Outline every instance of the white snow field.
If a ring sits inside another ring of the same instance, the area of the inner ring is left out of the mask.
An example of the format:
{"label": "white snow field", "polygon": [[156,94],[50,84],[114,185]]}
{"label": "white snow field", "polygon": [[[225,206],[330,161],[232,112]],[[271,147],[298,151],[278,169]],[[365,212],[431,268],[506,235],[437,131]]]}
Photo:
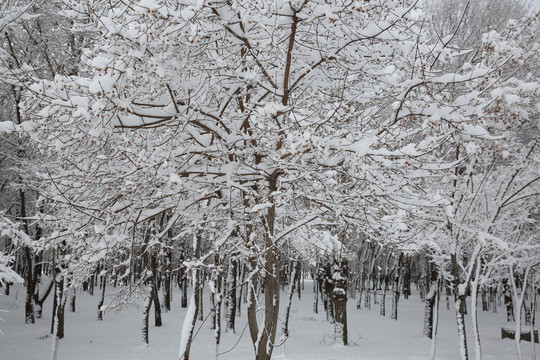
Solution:
{"label": "white snow field", "polygon": [[[371,310],[356,310],[356,300],[348,299],[349,346],[337,345],[333,340],[333,325],[327,322],[320,302],[318,315],[312,312],[313,296],[311,282],[306,279],[301,301],[294,295],[290,321],[290,336],[286,343],[274,349],[273,359],[301,360],[376,359],[429,359],[431,340],[422,337],[424,305],[416,292],[407,300],[400,298],[398,321],[379,315],[379,305],[372,305]],[[98,290],[93,297],[84,292],[77,292],[77,307],[75,313],[69,312],[66,304],[66,337],[60,341],[58,360],[155,360],[178,359],[181,326],[186,309],[180,308],[180,293],[175,289],[171,311],[163,313],[163,326],[159,328],[153,327],[153,308],[150,318],[150,345],[146,347],[140,345],[142,309],[133,306],[118,312],[110,311],[105,314],[103,321],[96,321],[97,304],[99,300]],[[49,334],[52,298],[48,298],[44,307],[44,317],[32,325],[24,325],[24,306],[25,288],[14,285],[10,296],[0,295],[0,309],[8,311],[0,313],[0,329],[4,332],[0,337],[0,360],[50,359],[52,339]],[[514,340],[501,339],[501,326],[506,325],[504,308],[499,305],[497,313],[479,311],[479,317],[483,359],[513,359],[517,358]],[[236,319],[236,333],[223,333],[219,351],[219,359],[254,359],[254,354],[247,326],[246,307],[243,303],[242,315]],[[459,359],[453,303],[448,311],[442,295],[436,359]],[[216,359],[216,350],[213,332],[210,328],[208,287],[204,294],[206,322],[196,324],[196,335],[192,348],[190,360]],[[523,354],[526,360],[531,358],[531,342],[522,342]],[[468,321],[469,351],[470,358],[474,358],[474,348]],[[391,294],[387,294],[387,314],[390,314]],[[280,311],[284,313],[286,305],[282,304]],[[536,353],[540,353],[540,346],[536,344]]]}

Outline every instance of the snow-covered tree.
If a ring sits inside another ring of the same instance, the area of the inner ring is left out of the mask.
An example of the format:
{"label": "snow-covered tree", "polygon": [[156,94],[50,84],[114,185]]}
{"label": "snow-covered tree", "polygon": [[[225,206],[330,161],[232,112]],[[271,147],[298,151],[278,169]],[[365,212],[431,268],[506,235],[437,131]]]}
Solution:
{"label": "snow-covered tree", "polygon": [[[182,332],[180,358],[188,358],[199,300],[200,270],[214,261],[215,254],[240,256],[247,264],[250,299],[247,311],[250,333],[257,359],[270,359],[278,326],[279,296],[279,251],[287,237],[306,225],[336,230],[346,223],[377,242],[404,248],[419,230],[406,225],[409,218],[424,218],[423,227],[435,228],[453,241],[461,237],[447,233],[449,224],[462,230],[454,219],[462,195],[479,204],[469,182],[485,164],[476,154],[503,133],[501,126],[524,107],[512,107],[517,92],[536,93],[534,81],[513,83],[509,77],[501,78],[502,65],[533,59],[532,47],[514,59],[504,55],[505,47],[493,50],[487,37],[481,63],[447,66],[466,53],[448,47],[444,39],[427,37],[421,25],[422,14],[416,1],[359,2],[333,1],[163,1],[145,0],[114,3],[105,0],[63,1],[63,13],[73,24],[72,32],[96,40],[82,48],[79,72],[43,79],[32,85],[24,106],[25,115],[35,130],[31,134],[39,150],[55,163],[41,174],[49,187],[41,193],[52,209],[42,219],[55,227],[48,246],[66,240],[70,267],[84,278],[104,259],[110,267],[122,267],[133,284],[133,266],[149,246],[165,247],[164,238],[172,228],[191,240],[189,261],[183,262],[191,275],[193,294]],[[140,229],[165,214],[170,214],[163,226],[154,226],[146,245]],[[441,208],[435,215],[425,215],[424,208],[434,203]],[[459,245],[443,250],[445,255],[460,257]],[[345,267],[338,267],[334,280],[343,281]],[[457,274],[456,290],[461,290],[462,274]],[[126,256],[111,259],[111,254],[120,252]],[[264,286],[264,294],[259,299],[258,286]],[[495,146],[490,153],[504,156]],[[498,119],[499,111],[509,112]]]}
{"label": "snow-covered tree", "polygon": [[[440,149],[439,157],[446,156],[456,161],[456,166],[448,171],[441,171],[435,182],[427,178],[421,180],[423,189],[432,198],[427,198],[425,212],[428,246],[432,246],[433,254],[442,271],[448,266],[446,276],[453,281],[456,298],[456,312],[462,358],[468,357],[465,333],[464,308],[466,296],[470,289],[472,297],[472,326],[476,359],[482,356],[476,316],[476,301],[479,285],[487,281],[492,267],[502,266],[495,261],[508,252],[517,230],[526,224],[536,209],[540,192],[540,179],[538,172],[538,129],[536,123],[540,113],[537,104],[539,94],[538,77],[539,46],[534,34],[538,31],[538,14],[533,14],[519,20],[511,21],[498,32],[493,31],[483,37],[478,57],[483,64],[494,69],[488,77],[479,82],[474,81],[466,84],[455,83],[451,96],[459,103],[468,98],[474,100],[469,119],[479,119],[478,125],[472,126],[470,121],[455,122],[458,126],[444,131],[448,136],[448,143]],[[437,113],[434,120],[444,122],[454,114],[448,112],[443,115]],[[439,206],[435,209],[430,204]],[[460,109],[468,111],[465,106]]]}

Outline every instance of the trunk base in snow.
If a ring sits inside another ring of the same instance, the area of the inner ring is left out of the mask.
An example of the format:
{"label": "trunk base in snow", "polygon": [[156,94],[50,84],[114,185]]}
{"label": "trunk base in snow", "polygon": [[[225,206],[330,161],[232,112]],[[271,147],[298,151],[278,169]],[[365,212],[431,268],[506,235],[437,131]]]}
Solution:
{"label": "trunk base in snow", "polygon": [[[501,339],[515,339],[516,333],[515,329],[507,328],[502,326],[501,331]],[[525,341],[531,342],[531,331],[526,329],[521,329],[521,335],[520,340]],[[534,339],[535,343],[539,343],[539,339],[538,330],[534,330]]]}

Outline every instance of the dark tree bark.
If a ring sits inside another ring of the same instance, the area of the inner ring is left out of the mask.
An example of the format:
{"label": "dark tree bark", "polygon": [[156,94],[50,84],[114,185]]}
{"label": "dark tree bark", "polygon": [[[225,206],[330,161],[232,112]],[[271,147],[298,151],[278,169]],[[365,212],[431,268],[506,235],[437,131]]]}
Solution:
{"label": "dark tree bark", "polygon": [[53,334],[55,333],[55,318],[57,310],[58,304],[57,295],[56,297],[57,289],[57,283],[58,282],[54,281],[54,294],[53,298],[52,317],[51,322],[50,333]]}
{"label": "dark tree bark", "polygon": [[452,275],[454,282],[454,289],[456,300],[456,319],[458,331],[459,343],[461,354],[462,359],[468,359],[468,352],[466,332],[465,321],[465,308],[464,304],[466,300],[466,291],[460,291],[461,280],[460,279],[460,270],[456,254],[451,254]]}
{"label": "dark tree bark", "polygon": [[147,297],[145,300],[143,310],[142,330],[141,337],[142,343],[146,345],[149,344],[149,315],[153,297],[153,286],[149,283],[147,290]]}
{"label": "dark tree bark", "polygon": [[333,297],[334,317],[335,320],[334,325],[334,336],[336,340],[341,340],[344,346],[348,344],[347,314],[346,310],[347,302],[347,297],[348,265],[346,259],[343,258],[335,261],[333,267],[333,280],[334,284],[333,291]]}
{"label": "dark tree bark", "polygon": [[95,279],[94,281],[95,274],[92,274],[89,279],[88,282],[88,294],[93,296],[94,295]]}
{"label": "dark tree bark", "polygon": [[65,278],[62,274],[58,275],[54,274],[56,275],[56,284],[55,289],[56,293],[55,296],[57,305],[55,310],[53,321],[54,326],[54,330],[53,334],[59,339],[63,338],[65,334],[64,320],[65,318],[65,306],[67,298],[64,293],[65,289]]}
{"label": "dark tree bark", "polygon": [[488,291],[484,285],[481,290],[481,295],[482,311],[489,311],[490,309],[490,304],[489,300]]}
{"label": "dark tree bark", "polygon": [[182,279],[182,288],[181,307],[183,308],[187,308],[187,292],[188,282],[187,278],[185,274],[183,274]]}
{"label": "dark tree bark", "polygon": [[162,325],[161,307],[160,305],[159,296],[157,288],[157,286],[154,279],[154,282],[152,286],[152,296],[154,304],[154,326],[159,327],[163,326]]}
{"label": "dark tree bark", "polygon": [[298,272],[296,288],[298,293],[298,299],[301,300],[301,293],[303,286],[301,285],[302,275],[302,268],[300,267],[297,272]]}
{"label": "dark tree bark", "polygon": [[396,260],[394,271],[393,280],[393,291],[392,306],[391,319],[398,320],[398,304],[400,295],[401,277],[401,271],[403,259],[403,253],[401,253]]}
{"label": "dark tree bark", "polygon": [[150,265],[152,274],[150,279],[149,279],[151,287],[151,296],[154,303],[154,326],[158,327],[162,326],[161,306],[160,304],[158,291],[157,286],[157,263],[155,254],[151,253],[150,256]]}
{"label": "dark tree bark", "polygon": [[301,263],[299,259],[294,261],[293,269],[291,275],[289,291],[287,305],[282,329],[283,335],[287,338],[289,335],[289,326],[288,328],[289,322],[290,310],[291,308],[293,295],[296,289],[297,285],[297,280],[299,276],[300,265]]}
{"label": "dark tree bark", "polygon": [[231,260],[228,271],[227,282],[228,289],[227,294],[226,324],[226,331],[230,331],[235,332],[236,303],[236,288],[237,266],[237,260]]}
{"label": "dark tree bark", "polygon": [[523,300],[523,309],[525,320],[525,325],[530,326],[531,324],[531,309],[527,304],[526,298],[524,302]]}
{"label": "dark tree bark", "polygon": [[[221,279],[222,281],[221,269],[217,269],[215,272],[215,295],[214,300],[215,298],[214,313],[214,317],[213,321],[214,325],[213,327],[215,330],[214,334],[216,346],[216,354],[218,354],[219,347],[221,336],[221,319],[222,297],[222,288]],[[216,263],[220,262],[216,259]]]}
{"label": "dark tree bark", "polygon": [[34,298],[35,285],[33,275],[33,261],[31,252],[30,248],[26,245],[25,250],[25,255],[27,264],[26,275],[27,288],[25,306],[25,324],[34,324],[35,322],[33,296]]}
{"label": "dark tree bark", "polygon": [[[187,360],[189,359],[191,344],[199,310],[200,300],[199,298],[200,294],[200,269],[197,267],[191,270],[192,274],[191,275],[193,288],[192,289],[192,295],[190,303],[186,316],[190,316],[184,319],[182,342],[185,342],[185,348],[180,349],[181,353],[180,360]],[[194,246],[195,258],[200,259],[200,240],[197,233],[194,242],[195,242]],[[184,333],[185,330],[188,333]]]}
{"label": "dark tree bark", "polygon": [[171,279],[172,275],[171,271],[172,257],[172,251],[168,251],[165,257],[165,264],[164,266],[165,270],[164,274],[163,297],[163,308],[166,312],[171,310]]}
{"label": "dark tree bark", "polygon": [[389,250],[386,256],[386,263],[384,264],[382,278],[382,291],[380,303],[380,315],[382,316],[386,316],[386,297],[389,285],[391,274],[390,268],[390,264],[392,256],[392,252],[390,251]]}
{"label": "dark tree bark", "polygon": [[[261,325],[264,327],[260,332],[256,316],[255,294],[257,282],[255,274],[252,279],[251,302],[248,308],[248,322],[250,333],[256,356],[256,360],[270,360],[274,348],[276,332],[278,323],[280,290],[279,281],[279,260],[274,236],[275,214],[276,208],[273,204],[267,211],[264,223],[266,232],[264,240],[265,241],[264,286],[264,311],[263,315],[264,319]],[[269,184],[268,188],[271,194],[277,190],[277,179],[280,172],[277,170],[268,178]],[[254,258],[252,263],[253,269],[257,265]]]}
{"label": "dark tree bark", "polygon": [[504,303],[506,307],[507,319],[508,322],[515,322],[513,303],[512,295],[510,287],[508,283],[508,278],[507,280],[506,278],[502,280],[503,285],[504,297]]}
{"label": "dark tree bark", "polygon": [[183,308],[187,308],[187,292],[188,282],[187,278],[186,269],[183,263],[185,259],[185,255],[182,251],[179,258],[180,267],[178,275],[180,280],[179,279],[179,283],[182,289],[181,303],[181,307]]}
{"label": "dark tree bark", "polygon": [[411,288],[410,263],[410,259],[408,256],[404,256],[403,263],[403,293],[404,299],[408,299],[411,293]]}
{"label": "dark tree bark", "polygon": [[[32,252],[29,246],[24,246],[24,250],[26,263],[26,286],[27,292],[26,291],[25,309],[25,324],[35,324],[34,307],[33,299],[35,290],[34,273],[34,264]],[[23,189],[19,190],[20,210],[20,219],[22,220],[24,228],[24,232],[29,236],[29,229],[28,220],[26,216],[26,195]]]}
{"label": "dark tree bark", "polygon": [[100,300],[98,304],[97,320],[103,321],[103,312],[102,308],[104,304],[104,301],[106,289],[107,274],[103,275],[102,284],[101,295]]}
{"label": "dark tree bark", "polygon": [[497,286],[494,286],[490,287],[490,298],[491,308],[493,313],[497,313],[497,306],[498,308],[497,299]]}
{"label": "dark tree bark", "polygon": [[211,315],[211,320],[210,329],[217,330],[217,323],[218,307],[221,308],[221,293],[220,295],[221,287],[221,270],[219,267],[219,255],[216,254],[214,258],[214,267],[211,274],[211,284],[212,284],[210,293]]}
{"label": "dark tree bark", "polygon": [[[33,269],[33,273],[34,295],[34,305],[35,303],[35,299],[40,296],[39,295],[39,286],[41,279],[41,273],[42,269],[41,262],[41,257],[38,253],[34,253],[33,258],[34,264]],[[40,235],[41,231],[41,230],[38,226],[38,230],[39,234],[36,234],[36,239],[42,235]]]}
{"label": "dark tree bark", "polygon": [[241,266],[241,270],[238,278],[240,282],[236,286],[238,289],[236,301],[237,307],[236,316],[239,317],[241,316],[242,291],[244,282],[245,280],[245,266]]}
{"label": "dark tree bark", "polygon": [[73,292],[71,296],[70,297],[70,307],[69,305],[70,312],[75,312],[76,310],[76,289],[73,289]]}
{"label": "dark tree bark", "polygon": [[436,265],[428,262],[427,267],[429,274],[429,291],[426,295],[426,299],[424,323],[424,328],[423,335],[431,339],[433,338],[434,312],[437,297],[439,296],[438,273]]}
{"label": "dark tree bark", "polygon": [[43,296],[39,297],[39,294],[36,294],[34,298],[35,306],[36,304],[35,310],[35,314],[36,318],[42,318],[42,311],[43,305],[45,301],[48,297],[52,290],[54,285],[54,281],[52,278],[51,280],[45,291],[42,295]]}
{"label": "dark tree bark", "polygon": [[335,314],[334,313],[334,308],[332,304],[333,292],[334,287],[332,275],[332,270],[331,263],[326,259],[323,265],[324,281],[324,295],[323,302],[326,313],[326,317],[327,321],[333,323]]}
{"label": "dark tree bark", "polygon": [[449,281],[444,281],[444,285],[446,290],[446,299],[445,297],[446,306],[447,310],[450,310],[450,303],[451,289],[451,285]]}
{"label": "dark tree bark", "polygon": [[203,312],[204,308],[203,304],[204,294],[204,280],[205,276],[204,273],[204,269],[200,269],[199,272],[200,279],[199,280],[199,296],[198,313],[198,317],[199,321],[203,321],[204,320],[204,316]]}
{"label": "dark tree bark", "polygon": [[64,312],[66,301],[66,297],[64,293],[65,283],[65,277],[61,274],[57,275],[56,271],[53,271],[53,279],[55,279],[56,286],[55,287],[56,292],[55,296],[57,305],[53,314],[53,322],[52,320],[53,328],[54,343],[52,358],[55,359],[57,358],[59,340],[64,337]]}
{"label": "dark tree bark", "polygon": [[318,313],[318,299],[319,295],[318,290],[318,275],[317,277],[318,272],[319,262],[318,257],[317,257],[315,270],[312,271],[313,285],[314,300],[313,303],[313,311],[314,313]]}

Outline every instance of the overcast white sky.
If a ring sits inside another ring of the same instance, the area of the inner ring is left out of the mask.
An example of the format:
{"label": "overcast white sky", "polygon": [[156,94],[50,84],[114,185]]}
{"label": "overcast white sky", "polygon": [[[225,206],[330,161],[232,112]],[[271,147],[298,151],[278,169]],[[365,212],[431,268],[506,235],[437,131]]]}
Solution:
{"label": "overcast white sky", "polygon": [[533,4],[534,3],[536,7],[540,9],[540,0],[533,0]]}

